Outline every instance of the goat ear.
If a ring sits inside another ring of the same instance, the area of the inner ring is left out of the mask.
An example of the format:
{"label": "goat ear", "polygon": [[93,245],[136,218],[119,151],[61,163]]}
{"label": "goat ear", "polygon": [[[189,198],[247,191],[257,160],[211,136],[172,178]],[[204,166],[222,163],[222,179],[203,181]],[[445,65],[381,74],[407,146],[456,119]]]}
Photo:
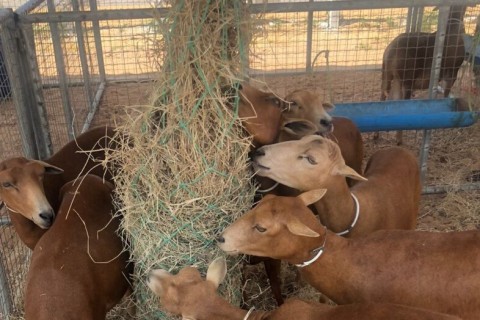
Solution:
{"label": "goat ear", "polygon": [[306,205],[304,206],[308,206],[318,201],[324,196],[327,191],[327,189],[315,189],[303,193],[298,196],[298,198]]}
{"label": "goat ear", "polygon": [[164,285],[161,280],[167,279],[166,278],[171,276],[171,275],[168,271],[161,269],[155,269],[150,272],[148,279],[147,284],[151,291],[155,293],[158,297],[161,297],[165,291]]}
{"label": "goat ear", "polygon": [[356,180],[365,181],[369,180],[359,174],[353,169],[350,167],[346,165],[341,165],[343,166],[336,166],[338,167],[334,168],[333,173],[335,175],[340,175]]}
{"label": "goat ear", "polygon": [[308,135],[314,134],[317,130],[317,127],[311,122],[307,120],[301,119],[290,119],[292,120],[285,121],[282,126],[282,130],[290,134],[301,137]]}
{"label": "goat ear", "polygon": [[316,232],[311,229],[301,222],[296,218],[292,218],[286,225],[288,229],[291,233],[299,236],[312,237],[319,237],[320,235]]}
{"label": "goat ear", "polygon": [[322,103],[323,108],[328,111],[331,111],[335,109],[335,105],[329,102],[326,102]]}
{"label": "goat ear", "polygon": [[64,172],[64,170],[60,168],[49,164],[43,161],[37,160],[31,160],[41,165],[45,168],[45,173],[50,174],[60,174]]}
{"label": "goat ear", "polygon": [[227,266],[225,258],[221,257],[219,257],[214,260],[209,266],[207,271],[206,280],[211,282],[215,285],[216,289],[224,280],[227,272]]}

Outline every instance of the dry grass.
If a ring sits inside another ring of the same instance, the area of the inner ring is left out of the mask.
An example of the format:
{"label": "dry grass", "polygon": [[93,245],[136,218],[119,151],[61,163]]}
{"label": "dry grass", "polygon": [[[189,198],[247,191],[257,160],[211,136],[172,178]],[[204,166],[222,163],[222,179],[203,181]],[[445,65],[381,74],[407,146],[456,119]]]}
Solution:
{"label": "dry grass", "polygon": [[[245,24],[235,24],[243,8],[224,1],[177,1],[165,23],[169,30],[159,54],[166,52],[164,69],[160,72],[150,104],[135,108],[119,128],[118,142],[122,145],[120,149],[112,152],[110,161],[116,163],[120,169],[115,178],[117,187],[117,205],[123,217],[122,227],[136,265],[136,295],[138,299],[138,318],[144,319],[168,317],[158,312],[158,302],[145,285],[147,274],[153,268],[161,268],[175,271],[185,266],[195,264],[203,270],[219,253],[214,241],[215,235],[251,206],[254,192],[247,166],[247,156],[251,141],[245,138],[238,119],[222,94],[220,87],[233,85],[238,79],[242,50],[245,45],[241,36],[245,31]],[[240,298],[240,283],[239,258],[229,259],[230,270],[225,292],[229,300],[238,303]],[[232,33],[233,27],[238,32],[237,36]]]}

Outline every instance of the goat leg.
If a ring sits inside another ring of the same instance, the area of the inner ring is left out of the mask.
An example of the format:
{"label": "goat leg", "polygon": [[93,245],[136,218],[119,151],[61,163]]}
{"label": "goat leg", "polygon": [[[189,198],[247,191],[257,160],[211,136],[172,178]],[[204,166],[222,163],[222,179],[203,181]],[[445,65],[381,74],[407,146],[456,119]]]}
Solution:
{"label": "goat leg", "polygon": [[276,301],[278,306],[282,305],[284,302],[281,292],[281,281],[280,277],[281,267],[281,261],[276,259],[267,258],[263,261],[266,273],[269,280],[270,286],[274,297]]}

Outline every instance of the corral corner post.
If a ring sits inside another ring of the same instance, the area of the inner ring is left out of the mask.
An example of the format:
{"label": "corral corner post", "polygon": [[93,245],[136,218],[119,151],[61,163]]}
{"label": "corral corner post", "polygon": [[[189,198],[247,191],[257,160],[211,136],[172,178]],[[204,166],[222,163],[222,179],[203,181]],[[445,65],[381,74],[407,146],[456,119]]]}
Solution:
{"label": "corral corner post", "polygon": [[[435,40],[435,44],[429,85],[429,99],[433,99],[437,92],[438,80],[440,76],[440,72],[444,43],[445,45],[445,36],[447,28],[447,24],[449,11],[449,7],[442,6],[439,9],[438,26]],[[431,135],[431,131],[427,129],[428,130],[424,130],[422,145],[420,152],[420,159],[421,181],[423,185],[426,179],[427,165],[427,161],[430,145]]]}
{"label": "corral corner post", "polygon": [[0,9],[0,38],[3,48],[4,57],[13,93],[13,100],[16,108],[17,116],[20,121],[19,125],[23,144],[24,154],[27,157],[37,159],[44,159],[50,156],[52,152],[52,146],[46,117],[45,108],[41,94],[41,89],[36,78],[32,74],[32,66],[37,65],[29,60],[28,45],[20,26],[17,15],[10,9]]}
{"label": "corral corner post", "polygon": [[0,256],[0,319],[6,319],[11,313],[13,309],[13,303],[11,295],[10,288],[6,272],[5,266]]}

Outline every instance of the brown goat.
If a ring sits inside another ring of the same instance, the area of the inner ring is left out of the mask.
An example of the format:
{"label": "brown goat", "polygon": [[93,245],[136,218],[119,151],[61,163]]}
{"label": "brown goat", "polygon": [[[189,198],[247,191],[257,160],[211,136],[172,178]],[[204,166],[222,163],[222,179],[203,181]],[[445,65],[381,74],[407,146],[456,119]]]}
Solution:
{"label": "brown goat", "polygon": [[[256,151],[252,161],[258,175],[267,177],[293,188],[304,191],[322,188],[328,189],[327,195],[314,205],[322,222],[331,230],[351,237],[364,235],[380,229],[415,229],[420,199],[421,189],[418,164],[416,159],[412,152],[400,147],[394,147],[377,151],[371,156],[366,167],[365,178],[361,176],[345,164],[338,145],[330,140],[319,136],[308,136],[299,140],[280,143],[262,147]],[[349,189],[345,177],[362,180]]]}
{"label": "brown goat", "polygon": [[[383,57],[382,70],[381,101],[388,99],[392,100],[411,99],[414,90],[419,90],[428,89],[433,60],[436,32],[431,33],[421,32],[415,32],[413,33],[403,33],[397,36],[386,48]],[[451,6],[449,13],[441,64],[439,80],[444,82],[444,97],[448,97],[451,89],[456,79],[458,71],[465,58],[466,54],[463,39],[463,35],[465,32],[463,21],[466,9],[466,6]],[[400,131],[397,134],[397,143],[402,144],[402,135]]]}
{"label": "brown goat", "polygon": [[113,216],[114,210],[112,199],[113,184],[103,181],[101,177],[94,175],[87,175],[66,184],[60,191],[61,202],[55,223],[41,238],[33,251],[31,264],[27,276],[25,300],[25,319],[45,320],[62,319],[105,319],[106,313],[117,304],[130,288],[128,277],[133,271],[133,265],[128,262],[129,254],[124,251],[121,237],[116,233],[121,219],[117,216]]}
{"label": "brown goat", "polygon": [[[285,97],[285,105],[283,115],[286,120],[303,119],[312,122],[317,128],[316,133],[327,137],[334,141],[339,145],[341,152],[346,164],[352,168],[358,173],[362,173],[362,164],[364,152],[362,136],[357,126],[350,119],[342,117],[331,117],[328,112],[334,110],[334,104],[322,102],[319,95],[307,90],[296,90]],[[289,141],[280,139],[277,142]],[[304,133],[300,138],[306,135]]]}
{"label": "brown goat", "polygon": [[253,137],[253,143],[254,147],[258,147],[269,144],[274,143],[278,136],[280,129],[282,117],[281,110],[281,102],[279,98],[272,93],[259,90],[247,84],[242,84],[239,90],[239,98],[238,117],[242,120],[242,124],[247,132]]}
{"label": "brown goat", "polygon": [[[307,90],[296,90],[286,96],[282,105],[282,114],[283,120],[277,142],[293,140],[297,140],[306,135],[315,134],[321,134],[327,136],[338,143],[348,165],[362,173],[363,149],[363,143],[361,134],[355,124],[350,120],[346,118],[336,117],[332,118],[327,112],[333,110],[334,106],[333,104],[322,102],[319,95]],[[280,261],[265,261],[267,270],[273,293],[279,305],[284,301],[281,297],[280,282],[278,274],[280,271]],[[263,193],[266,192],[279,195],[297,195],[298,191],[281,184],[277,184],[272,180],[257,176],[257,180]],[[353,180],[347,178],[349,185],[353,185]]]}
{"label": "brown goat", "polygon": [[98,127],[79,135],[75,140],[68,143],[50,158],[44,161],[31,160],[23,158],[11,158],[0,163],[0,200],[7,206],[12,223],[21,240],[28,248],[33,249],[38,240],[51,225],[60,203],[59,192],[61,188],[65,183],[74,179],[83,173],[89,173],[104,177],[106,181],[112,181],[111,172],[103,167],[100,162],[105,159],[105,148],[110,145],[110,139],[114,134],[114,129],[107,127]]}
{"label": "brown goat", "polygon": [[297,197],[282,197],[270,195],[263,199],[260,204],[229,226],[217,240],[221,249],[230,254],[244,253],[281,259],[298,266],[302,277],[314,287],[339,304],[374,302],[402,304],[457,316],[465,320],[477,320],[480,313],[480,242],[480,231],[471,231],[443,233],[408,230],[381,230],[360,238],[350,239],[339,236],[325,228],[307,206],[318,201],[326,193],[325,188],[306,192]]}
{"label": "brown goat", "polygon": [[[282,120],[281,105],[281,101],[277,96],[272,93],[259,90],[248,84],[244,83],[239,86],[238,95],[239,100],[238,109],[238,115],[246,132],[253,137],[252,147],[255,148],[275,142],[279,134]],[[268,259],[258,259],[252,256],[249,262],[251,264],[264,263],[265,269],[274,297],[278,304],[284,303],[281,293],[281,286],[279,278],[280,268],[280,264]],[[232,103],[236,95],[232,87],[225,90],[227,96],[229,96],[229,102]]]}
{"label": "brown goat", "polygon": [[[356,125],[349,119],[341,117],[330,117],[327,112],[335,107],[331,104],[327,103],[321,103],[320,99],[318,95],[306,90],[297,90],[290,94],[285,99],[283,116],[284,120],[277,141],[281,142],[294,140],[298,140],[305,136],[319,133],[338,143],[342,155],[345,159],[345,162],[357,172],[362,172],[363,150],[363,142],[361,134]],[[281,263],[279,260],[267,259],[265,263],[271,286],[274,295],[279,306],[284,302],[281,293],[281,282],[280,277]],[[276,182],[271,179],[257,175],[256,178],[260,185],[260,190],[264,193],[286,196],[295,196],[299,194],[298,190]],[[355,183],[355,180],[347,178],[347,184],[352,187]]]}
{"label": "brown goat", "polygon": [[415,308],[391,304],[370,303],[336,306],[304,301],[297,299],[289,299],[282,306],[271,312],[259,311],[248,311],[236,308],[219,296],[216,292],[217,287],[223,282],[227,269],[225,258],[218,258],[209,265],[207,272],[206,280],[202,279],[198,270],[192,267],[183,268],[177,275],[172,275],[167,271],[159,269],[152,271],[149,278],[148,285],[155,294],[160,297],[162,308],[177,315],[182,315],[183,319],[198,320],[258,320],[262,319],[279,320],[314,320],[318,319],[327,320],[378,320],[382,319],[401,320],[421,319],[426,320],[452,320],[460,318]]}
{"label": "brown goat", "polygon": [[299,89],[288,94],[284,99],[283,115],[286,120],[289,120],[293,118],[305,119],[310,121],[316,125],[319,133],[326,133],[331,132],[334,128],[332,122],[332,117],[327,113],[334,109],[334,105],[330,103],[322,101],[320,95],[308,90]]}

